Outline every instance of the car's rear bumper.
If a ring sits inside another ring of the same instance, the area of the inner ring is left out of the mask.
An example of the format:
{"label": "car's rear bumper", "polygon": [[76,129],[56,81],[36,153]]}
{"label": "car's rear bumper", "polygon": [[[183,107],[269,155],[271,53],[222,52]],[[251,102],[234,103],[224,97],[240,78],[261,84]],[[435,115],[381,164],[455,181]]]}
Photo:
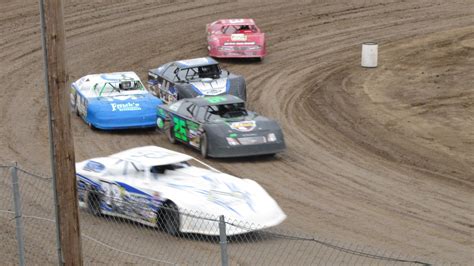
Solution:
{"label": "car's rear bumper", "polygon": [[283,142],[268,143],[262,144],[248,145],[228,146],[230,145],[224,146],[216,146],[210,147],[208,155],[211,157],[219,158],[242,157],[255,156],[273,154],[283,151],[286,147],[285,143]]}
{"label": "car's rear bumper", "polygon": [[228,51],[216,51],[212,50],[208,53],[211,57],[222,58],[262,58],[266,56],[266,52],[264,51],[241,50],[236,51],[232,50]]}

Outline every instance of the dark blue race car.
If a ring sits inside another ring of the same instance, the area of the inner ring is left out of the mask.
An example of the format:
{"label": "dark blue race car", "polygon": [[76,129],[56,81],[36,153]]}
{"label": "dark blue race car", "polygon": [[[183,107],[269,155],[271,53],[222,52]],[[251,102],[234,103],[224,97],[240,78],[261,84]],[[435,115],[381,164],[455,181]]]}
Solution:
{"label": "dark blue race car", "polygon": [[209,57],[199,58],[170,62],[148,72],[148,80],[149,90],[162,99],[165,103],[171,103],[184,98],[190,98],[200,96],[210,96],[230,94],[238,97],[245,101],[246,99],[246,85],[243,76],[233,74],[220,68],[217,61]]}

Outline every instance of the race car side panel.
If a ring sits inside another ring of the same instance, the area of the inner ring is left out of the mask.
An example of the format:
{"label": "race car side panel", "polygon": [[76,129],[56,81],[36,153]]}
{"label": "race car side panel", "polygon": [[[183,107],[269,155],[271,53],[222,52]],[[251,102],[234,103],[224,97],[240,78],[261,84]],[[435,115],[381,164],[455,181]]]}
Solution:
{"label": "race car side panel", "polygon": [[125,182],[89,177],[83,173],[81,174],[77,173],[78,193],[79,202],[86,206],[91,197],[95,197],[98,202],[98,207],[101,213],[105,214],[129,219],[152,226],[156,226],[157,222],[157,211],[162,206],[163,200],[155,195],[151,191],[147,191],[143,187],[136,184],[132,184]]}
{"label": "race car side panel", "polygon": [[177,140],[181,142],[189,145],[199,150],[201,137],[203,130],[202,132],[201,124],[191,119],[188,119],[175,113],[170,113],[169,117],[170,123],[173,127],[173,131],[172,133]]}

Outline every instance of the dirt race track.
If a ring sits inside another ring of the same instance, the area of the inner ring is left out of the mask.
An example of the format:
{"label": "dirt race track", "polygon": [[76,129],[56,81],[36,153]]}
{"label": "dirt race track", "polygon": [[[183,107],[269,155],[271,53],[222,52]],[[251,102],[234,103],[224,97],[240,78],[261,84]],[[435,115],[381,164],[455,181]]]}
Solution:
{"label": "dirt race track", "polygon": [[[467,265],[473,262],[474,193],[474,4],[472,0],[448,1],[301,1],[297,2],[258,1],[249,8],[250,1],[146,1],[65,0],[68,69],[70,82],[88,73],[133,70],[146,80],[146,70],[170,61],[207,55],[204,26],[215,19],[233,17],[252,17],[267,34],[268,56],[262,63],[228,59],[221,63],[231,71],[244,75],[247,81],[249,108],[280,121],[286,137],[287,151],[272,158],[257,158],[233,160],[206,160],[213,166],[236,175],[253,179],[261,183],[279,203],[289,217],[280,227],[290,230],[303,231],[346,242],[373,246],[388,250]],[[17,161],[26,168],[45,173],[50,173],[47,113],[43,76],[38,7],[37,1],[0,0],[0,79],[1,83],[0,106],[0,162]],[[77,161],[109,154],[131,147],[153,144],[198,156],[193,149],[169,144],[165,136],[152,131],[103,132],[89,129],[78,117],[71,116]],[[376,40],[379,44],[379,67],[367,70],[360,67],[361,42]]]}

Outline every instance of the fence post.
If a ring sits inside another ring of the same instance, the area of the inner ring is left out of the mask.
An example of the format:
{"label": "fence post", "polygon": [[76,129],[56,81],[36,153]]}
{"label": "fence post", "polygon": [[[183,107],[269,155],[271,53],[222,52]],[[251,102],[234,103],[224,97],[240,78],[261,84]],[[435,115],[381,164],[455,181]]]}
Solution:
{"label": "fence post", "polygon": [[17,169],[17,163],[15,162],[11,168],[11,172],[13,191],[14,206],[15,210],[16,230],[16,236],[18,245],[19,259],[19,265],[24,266],[25,264],[24,251],[24,247],[23,226],[22,219],[21,202],[19,189]]}
{"label": "fence post", "polygon": [[222,214],[219,218],[219,229],[220,237],[221,257],[221,262],[222,266],[228,266],[228,262],[227,245],[226,226],[224,217]]}

